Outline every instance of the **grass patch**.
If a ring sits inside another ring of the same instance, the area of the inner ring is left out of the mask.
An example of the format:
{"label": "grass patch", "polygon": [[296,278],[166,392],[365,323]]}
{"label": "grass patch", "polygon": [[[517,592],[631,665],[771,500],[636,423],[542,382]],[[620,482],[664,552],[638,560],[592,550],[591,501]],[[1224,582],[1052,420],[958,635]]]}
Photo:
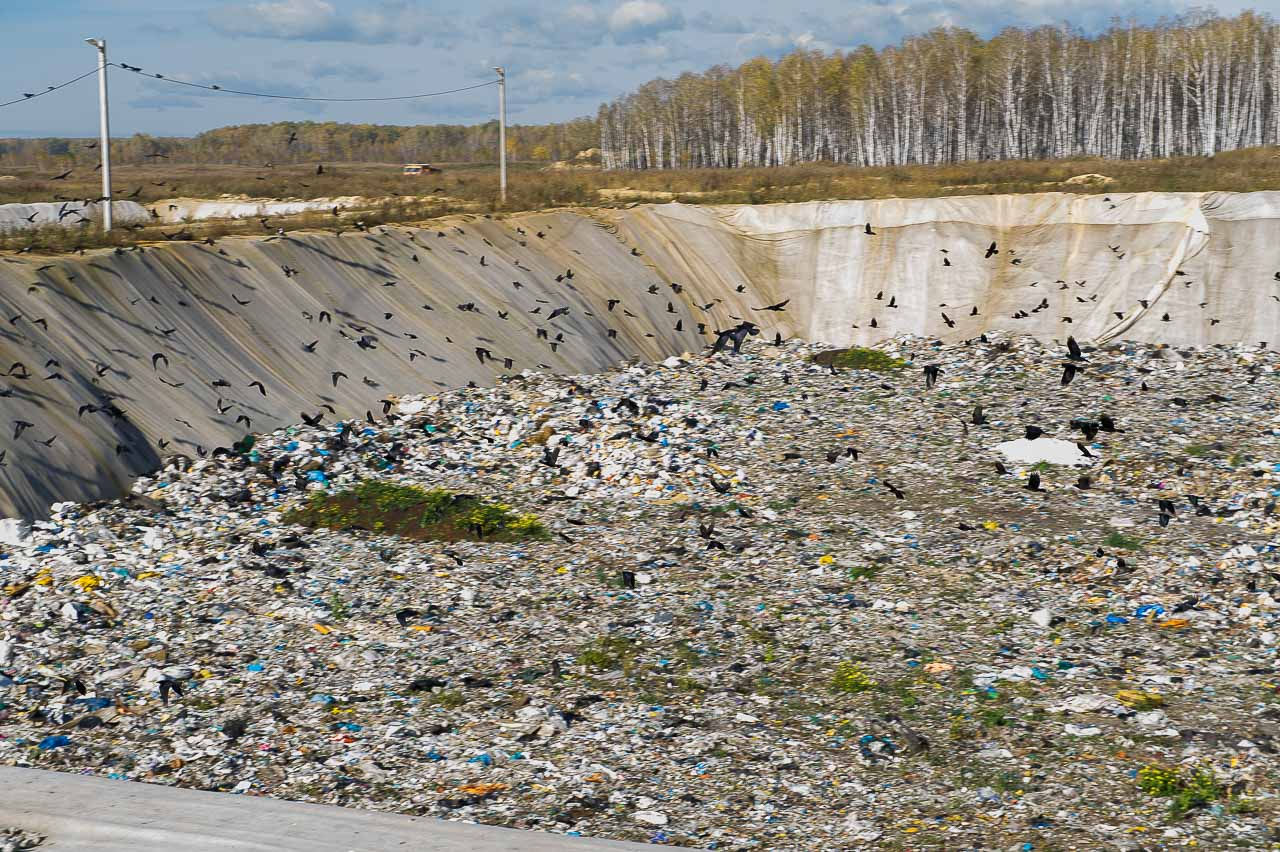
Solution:
{"label": "grass patch", "polygon": [[621,670],[628,674],[636,663],[637,649],[635,643],[628,638],[603,636],[598,638],[582,648],[576,658],[577,663],[592,669],[611,671]]}
{"label": "grass patch", "polygon": [[856,663],[845,661],[838,664],[831,681],[831,688],[835,691],[850,694],[856,694],[877,688],[877,683]]}
{"label": "grass patch", "polygon": [[423,703],[426,705],[440,707],[448,709],[456,709],[462,706],[466,703],[466,697],[458,690],[447,691],[443,690],[439,692],[433,692],[423,697]]}
{"label": "grass patch", "polygon": [[1118,531],[1112,531],[1103,542],[1104,546],[1115,549],[1121,549],[1133,551],[1139,550],[1142,546],[1142,542],[1137,539],[1128,537]]}
{"label": "grass patch", "polygon": [[1206,768],[1178,770],[1153,765],[1141,768],[1137,776],[1139,789],[1153,797],[1170,798],[1169,815],[1171,819],[1180,819],[1192,810],[1227,797],[1227,792],[1217,781],[1211,770]]}
{"label": "grass patch", "polygon": [[849,576],[851,580],[870,579],[876,576],[881,571],[881,566],[877,564],[868,564],[853,567],[849,569]]}
{"label": "grass patch", "polygon": [[440,489],[429,489],[371,479],[362,481],[350,489],[333,494],[317,493],[284,517],[285,522],[317,528],[322,527],[343,531],[361,530],[421,540],[457,541],[463,539],[506,542],[546,538],[549,534],[535,515],[518,514],[505,504],[486,502],[472,495],[459,495]]}
{"label": "grass patch", "polygon": [[906,366],[905,362],[878,350],[859,347],[852,347],[845,349],[827,350],[814,355],[812,361],[822,366],[834,366],[838,368],[886,371],[900,369]]}

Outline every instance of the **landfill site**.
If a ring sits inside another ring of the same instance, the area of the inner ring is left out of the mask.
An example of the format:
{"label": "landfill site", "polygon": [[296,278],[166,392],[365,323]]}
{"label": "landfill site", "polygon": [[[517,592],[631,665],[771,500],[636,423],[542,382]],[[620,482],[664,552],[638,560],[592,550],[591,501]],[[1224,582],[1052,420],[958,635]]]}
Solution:
{"label": "landfill site", "polygon": [[[0,258],[1,563],[0,764],[92,777],[112,790],[150,785],[180,831],[185,792],[221,793],[231,815],[257,797],[402,816],[428,839],[437,819],[548,833],[509,848],[592,848],[590,839],[722,850],[1275,848],[1280,704],[1277,679],[1280,279],[1278,193],[1050,194],[741,206],[643,205],[436,221]],[[0,805],[2,848],[58,848],[55,828]]]}

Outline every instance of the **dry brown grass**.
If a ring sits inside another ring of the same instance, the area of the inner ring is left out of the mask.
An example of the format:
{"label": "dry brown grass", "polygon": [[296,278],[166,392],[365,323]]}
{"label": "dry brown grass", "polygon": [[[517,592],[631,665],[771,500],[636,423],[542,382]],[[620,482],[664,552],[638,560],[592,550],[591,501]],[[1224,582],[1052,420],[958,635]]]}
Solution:
{"label": "dry brown grass", "polygon": [[[271,228],[349,227],[356,217],[372,223],[416,221],[450,213],[534,210],[577,205],[622,205],[645,199],[645,193],[671,193],[660,197],[693,203],[761,203],[860,198],[921,197],[1039,192],[1236,191],[1280,190],[1280,148],[1265,147],[1202,157],[1141,161],[1108,161],[1095,158],[1047,161],[1008,161],[920,167],[862,168],[823,164],[770,168],[628,172],[544,170],[533,164],[514,163],[510,170],[510,191],[506,205],[499,204],[495,166],[488,164],[445,165],[443,174],[401,177],[398,164],[325,164],[325,175],[315,176],[313,166],[288,166],[269,169],[239,166],[126,166],[116,170],[116,198],[124,198],[140,186],[139,202],[179,196],[215,198],[224,193],[276,198],[310,198],[359,195],[391,199],[374,210],[344,215],[340,222],[318,213],[272,221]],[[10,234],[0,239],[0,249],[30,248],[50,251],[161,240],[183,226],[100,233],[54,229]],[[92,197],[99,193],[96,173],[89,172],[55,183],[29,169],[10,169],[17,181],[0,181],[0,203]],[[264,232],[258,221],[204,223],[189,228],[197,236]],[[1089,172],[1106,175],[1114,180],[1106,185],[1064,185],[1066,179]],[[612,200],[601,197],[600,189],[634,190]],[[449,200],[426,200],[414,197],[431,192]]]}

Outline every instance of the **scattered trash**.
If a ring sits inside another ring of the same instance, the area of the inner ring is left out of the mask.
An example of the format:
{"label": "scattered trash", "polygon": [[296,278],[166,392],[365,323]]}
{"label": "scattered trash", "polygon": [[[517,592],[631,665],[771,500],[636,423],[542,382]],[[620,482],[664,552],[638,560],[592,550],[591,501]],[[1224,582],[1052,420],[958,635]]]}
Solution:
{"label": "scattered trash", "polygon": [[[1231,805],[1238,790],[1267,803],[1274,795],[1278,545],[1276,354],[1254,347],[1086,346],[1089,369],[1062,387],[1059,354],[1032,340],[993,333],[964,345],[895,337],[882,350],[903,368],[867,371],[812,361],[820,347],[747,336],[741,354],[693,355],[586,376],[518,375],[494,386],[388,400],[383,416],[257,435],[250,449],[194,460],[177,457],[136,483],[131,501],[57,505],[48,521],[0,530],[5,569],[0,604],[0,761],[63,771],[694,848],[1039,847],[1053,834],[1083,848],[1147,844],[1170,828],[1206,849],[1269,843],[1266,817]],[[1093,465],[1071,470],[1041,448],[1086,446]],[[1151,800],[1188,791],[1176,822]],[[1036,459],[991,450],[1011,443],[1037,447]],[[1172,781],[1139,770],[1195,765]],[[921,365],[937,365],[936,385],[926,390]]]}

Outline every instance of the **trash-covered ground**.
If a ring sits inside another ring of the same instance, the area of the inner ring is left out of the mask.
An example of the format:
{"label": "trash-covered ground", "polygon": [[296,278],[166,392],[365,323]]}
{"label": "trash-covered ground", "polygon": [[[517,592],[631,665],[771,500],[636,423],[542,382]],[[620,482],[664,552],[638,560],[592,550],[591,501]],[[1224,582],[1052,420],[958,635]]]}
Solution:
{"label": "trash-covered ground", "polygon": [[[589,376],[524,375],[490,387],[388,401],[389,420],[284,429],[211,460],[179,459],[137,485],[132,500],[94,506],[58,504],[51,521],[6,529],[1,760],[51,769],[554,831],[714,849],[1271,847],[1280,710],[1276,675],[1279,471],[1276,355],[1266,348],[1111,346],[1070,363],[1063,348],[995,335],[964,345],[898,338],[872,371],[813,363],[818,347],[749,338],[741,355],[696,355]],[[447,489],[536,515],[548,535],[520,542],[432,541],[286,525],[281,517],[317,492],[341,490],[364,478]],[[1039,440],[1056,461],[1028,462]],[[1064,362],[1084,367],[1063,387]]]}

